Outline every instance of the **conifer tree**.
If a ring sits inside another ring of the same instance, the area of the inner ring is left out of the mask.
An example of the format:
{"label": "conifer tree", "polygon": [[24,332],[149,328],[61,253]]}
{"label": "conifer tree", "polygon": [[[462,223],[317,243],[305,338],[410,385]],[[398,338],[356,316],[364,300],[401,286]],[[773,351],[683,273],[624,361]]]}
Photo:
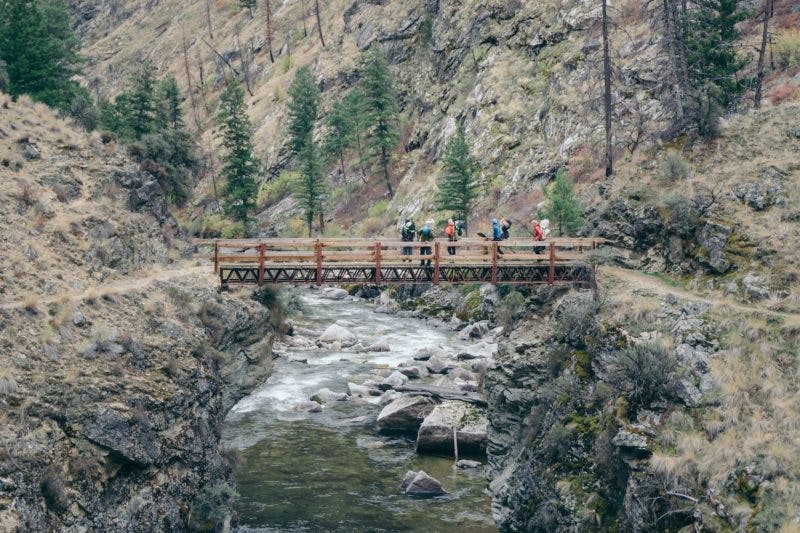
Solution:
{"label": "conifer tree", "polygon": [[320,232],[324,232],[324,221],[323,208],[327,193],[327,185],[322,176],[322,165],[319,154],[319,150],[311,132],[309,132],[299,155],[301,163],[300,174],[300,179],[295,183],[293,193],[303,210],[309,238],[312,234],[313,223],[315,214],[319,217]]}
{"label": "conifer tree", "polygon": [[170,75],[159,82],[158,93],[157,120],[158,126],[161,129],[169,128],[174,129],[183,129],[184,125],[180,103],[180,91],[176,80],[174,76]]}
{"label": "conifer tree", "polygon": [[253,14],[252,12],[254,8],[255,8],[257,4],[257,0],[239,0],[239,5],[241,9],[248,9],[250,15],[252,18]]}
{"label": "conifer tree", "polygon": [[246,112],[243,89],[236,82],[230,82],[222,95],[217,120],[222,137],[223,155],[221,159],[223,164],[222,173],[227,180],[223,191],[225,198],[225,212],[245,223],[256,204],[257,185],[255,178],[260,168],[260,161],[253,154],[252,128]]}
{"label": "conifer tree", "polygon": [[554,225],[560,236],[578,231],[583,225],[583,209],[575,197],[573,180],[568,177],[563,169],[559,169],[553,184],[545,190],[546,204],[538,213],[539,217],[549,219]]}
{"label": "conifer tree", "polygon": [[696,90],[710,83],[719,88],[720,105],[726,106],[746,87],[747,81],[735,77],[748,62],[739,56],[735,43],[740,35],[736,25],[747,18],[747,11],[739,6],[739,0],[694,0],[695,7],[686,11],[686,27],[684,32],[687,66],[692,85]]}
{"label": "conifer tree", "polygon": [[392,153],[399,138],[399,134],[397,130],[397,105],[393,77],[383,50],[379,44],[375,44],[368,51],[362,60],[362,83],[369,120],[369,141],[373,156],[377,158],[383,172],[384,181],[390,196],[394,195],[393,191],[389,169],[392,157]]}
{"label": "conifer tree", "polygon": [[346,176],[344,153],[353,144],[353,118],[344,101],[338,101],[333,104],[327,120],[327,125],[328,129],[325,139],[325,152],[331,156],[338,157],[340,164],[340,169],[343,176]]}
{"label": "conifer tree", "polygon": [[438,204],[441,209],[453,211],[456,217],[464,222],[464,228],[466,233],[466,226],[473,200],[477,197],[478,186],[475,176],[478,166],[477,162],[470,152],[463,126],[459,125],[455,133],[448,142],[445,148],[443,162],[444,168],[440,179],[439,188]]}
{"label": "conifer tree", "polygon": [[317,117],[320,98],[320,94],[309,68],[305,66],[298,69],[288,92],[291,99],[288,105],[290,148],[295,155],[300,155],[309,136],[309,133],[313,131]]}
{"label": "conifer tree", "polygon": [[369,122],[369,118],[367,114],[366,101],[364,94],[360,87],[354,87],[345,95],[344,102],[344,108],[349,112],[352,131],[352,140],[355,144],[358,156],[358,163],[361,174],[362,181],[366,184],[367,178],[364,165],[369,161],[365,149],[365,141],[364,136],[368,130]]}
{"label": "conifer tree", "polygon": [[137,75],[133,77],[131,89],[128,95],[128,125],[130,133],[134,139],[139,139],[154,130],[156,115],[156,87],[155,70],[151,62],[144,62]]}
{"label": "conifer tree", "polygon": [[70,78],[79,73],[82,59],[78,53],[80,43],[72,28],[72,15],[62,0],[0,0],[0,60],[5,61],[9,82],[9,93],[15,97],[26,93],[34,99],[66,111],[77,95],[86,96],[86,91]]}

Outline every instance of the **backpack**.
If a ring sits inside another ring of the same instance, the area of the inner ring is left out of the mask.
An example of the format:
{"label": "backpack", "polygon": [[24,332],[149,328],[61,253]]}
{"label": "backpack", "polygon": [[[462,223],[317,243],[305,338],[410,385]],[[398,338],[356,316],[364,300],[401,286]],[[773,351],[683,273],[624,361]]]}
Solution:
{"label": "backpack", "polygon": [[428,226],[424,226],[426,227],[423,227],[420,233],[422,237],[428,238],[431,236],[432,230]]}

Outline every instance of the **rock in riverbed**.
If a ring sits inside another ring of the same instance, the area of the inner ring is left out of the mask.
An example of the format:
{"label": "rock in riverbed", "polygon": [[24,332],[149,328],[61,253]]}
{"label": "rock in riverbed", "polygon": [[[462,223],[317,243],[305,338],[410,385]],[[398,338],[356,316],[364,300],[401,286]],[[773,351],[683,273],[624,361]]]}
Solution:
{"label": "rock in riverbed", "polygon": [[327,388],[322,388],[313,394],[310,398],[311,401],[321,404],[323,404],[334,401],[345,401],[348,399],[348,395],[345,393],[338,393],[334,392]]}
{"label": "rock in riverbed", "polygon": [[408,471],[405,475],[401,485],[401,489],[405,495],[419,497],[434,497],[448,494],[439,481],[433,478],[421,470],[417,472],[413,471]]}
{"label": "rock in riverbed", "polygon": [[457,401],[446,401],[437,406],[433,410],[424,420],[419,429],[417,437],[417,450],[421,452],[428,452],[453,454],[453,429],[456,428],[456,436],[458,443],[459,453],[480,454],[485,452],[487,441],[487,430],[488,422],[482,411],[463,402]]}
{"label": "rock in riverbed", "polygon": [[416,432],[427,415],[433,411],[435,404],[430,398],[419,396],[403,396],[393,401],[383,408],[377,419],[378,424],[384,429],[397,431],[412,432]]}
{"label": "rock in riverbed", "polygon": [[408,381],[408,377],[404,374],[400,372],[395,371],[381,382],[379,385],[380,390],[384,390],[395,389],[402,386]]}
{"label": "rock in riverbed", "polygon": [[357,342],[357,336],[349,330],[337,324],[331,324],[322,334],[319,338],[320,342],[328,344],[338,343],[343,347],[349,347],[355,345]]}

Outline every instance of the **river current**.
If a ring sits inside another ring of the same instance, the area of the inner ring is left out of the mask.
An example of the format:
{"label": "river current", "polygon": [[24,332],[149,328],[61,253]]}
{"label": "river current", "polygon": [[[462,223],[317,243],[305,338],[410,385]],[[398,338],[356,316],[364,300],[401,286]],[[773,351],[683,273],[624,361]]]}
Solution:
{"label": "river current", "polygon": [[[322,388],[344,393],[348,382],[361,383],[368,379],[377,380],[391,368],[412,359],[419,348],[440,347],[453,352],[465,346],[453,332],[429,326],[425,321],[374,312],[375,306],[362,301],[325,299],[316,290],[297,293],[303,309],[291,318],[296,325],[319,332],[336,322],[354,332],[364,345],[383,340],[392,349],[388,352],[356,353],[315,348],[303,349],[281,347],[271,378],[254,392],[239,402],[228,415],[223,434],[223,447],[238,450],[242,461],[236,473],[241,531],[278,532],[484,532],[497,531],[490,514],[490,503],[483,469],[454,469],[453,458],[416,455],[414,438],[380,433],[374,421],[381,409],[377,396],[367,401],[336,401],[327,403],[321,413],[300,412],[294,407]],[[399,489],[405,471],[422,469],[440,481],[450,495],[433,499],[414,499],[403,495]]]}

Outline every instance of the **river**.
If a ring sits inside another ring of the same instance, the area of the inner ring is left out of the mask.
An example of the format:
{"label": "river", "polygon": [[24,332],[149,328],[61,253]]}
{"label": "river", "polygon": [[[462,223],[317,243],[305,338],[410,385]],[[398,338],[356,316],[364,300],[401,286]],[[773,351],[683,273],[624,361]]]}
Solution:
{"label": "river", "polygon": [[[383,339],[391,348],[390,352],[360,353],[278,347],[282,351],[269,381],[241,401],[229,412],[223,434],[223,447],[240,451],[241,463],[236,473],[241,531],[270,532],[364,532],[371,531],[470,532],[497,531],[492,520],[483,469],[454,469],[452,458],[416,455],[414,438],[380,433],[374,421],[381,408],[374,397],[371,401],[330,401],[320,413],[299,412],[292,407],[325,386],[335,392],[344,392],[348,382],[360,383],[411,359],[419,348],[439,346],[456,351],[465,344],[450,331],[434,328],[421,320],[376,313],[374,305],[361,301],[325,299],[316,291],[303,291],[298,294],[303,311],[292,317],[294,324],[320,332],[333,322],[346,326],[366,344]],[[440,481],[450,495],[433,499],[415,499],[403,495],[399,489],[405,471],[421,469]]]}

